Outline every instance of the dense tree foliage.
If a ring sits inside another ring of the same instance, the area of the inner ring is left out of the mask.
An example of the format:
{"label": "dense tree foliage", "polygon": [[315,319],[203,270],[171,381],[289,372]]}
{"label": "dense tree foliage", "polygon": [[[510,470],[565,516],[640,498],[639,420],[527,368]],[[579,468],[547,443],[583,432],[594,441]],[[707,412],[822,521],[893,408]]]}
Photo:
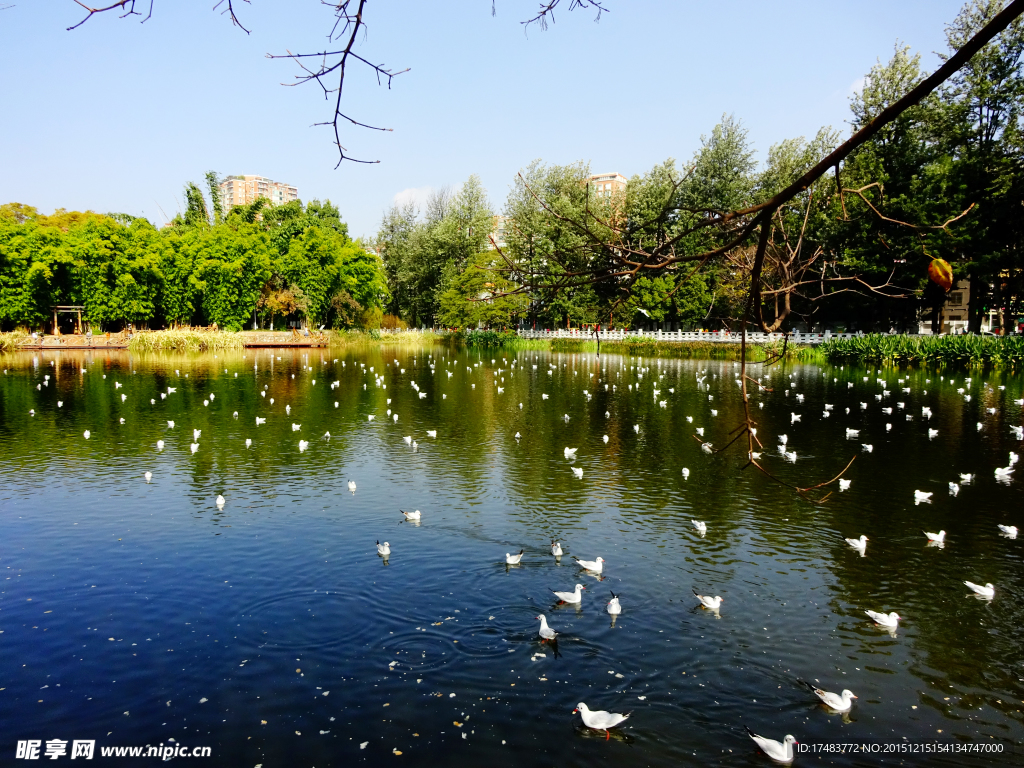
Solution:
{"label": "dense tree foliage", "polygon": [[380,259],[350,238],[337,208],[329,202],[293,202],[273,208],[264,200],[223,213],[214,174],[207,174],[210,204],[197,185],[189,183],[185,191],[185,213],[161,231],[139,217],[58,211],[52,216],[41,215],[32,207],[16,203],[0,206],[0,324],[37,327],[52,319],[52,306],[62,304],[85,306],[84,316],[95,329],[118,329],[129,323],[139,326],[211,325],[238,330],[257,321],[262,328],[287,319],[332,327],[372,324],[388,294]]}
{"label": "dense tree foliage", "polygon": [[[682,168],[672,159],[630,179],[625,191],[609,197],[594,191],[586,163],[549,167],[536,160],[516,177],[497,223],[504,229],[504,243],[494,252],[487,237],[464,237],[458,259],[440,233],[467,230],[443,192],[420,218],[413,207],[394,208],[385,215],[377,239],[392,289],[390,311],[414,323],[562,326],[598,323],[631,326],[736,327],[748,297],[755,244],[751,237],[710,260],[684,260],[726,246],[731,233],[699,224],[720,213],[760,204],[788,186],[840,143],[839,132],[825,127],[809,140],[799,137],[771,146],[760,164],[743,123],[726,114]],[[996,323],[1009,329],[1024,310],[1024,231],[1024,72],[1024,23],[1018,20],[985,47],[939,91],[899,116],[837,168],[774,213],[755,315],[764,326],[783,330],[814,325],[848,329],[915,329],[920,320],[935,319],[947,292],[928,279],[928,265],[937,257],[952,263],[955,278],[970,282],[970,323],[974,331],[990,308],[1001,313]],[[925,78],[918,55],[897,43],[892,58],[873,67],[851,101],[851,128],[857,131]],[[947,29],[948,58],[1004,7],[1006,0],[971,0]],[[667,244],[683,260],[658,270],[623,267],[623,252],[637,258]],[[465,189],[480,197],[479,184],[472,179]],[[461,278],[452,278],[463,263],[471,266]],[[516,301],[500,297],[519,286]],[[600,281],[579,277],[601,273]],[[480,258],[465,257],[475,247]]]}

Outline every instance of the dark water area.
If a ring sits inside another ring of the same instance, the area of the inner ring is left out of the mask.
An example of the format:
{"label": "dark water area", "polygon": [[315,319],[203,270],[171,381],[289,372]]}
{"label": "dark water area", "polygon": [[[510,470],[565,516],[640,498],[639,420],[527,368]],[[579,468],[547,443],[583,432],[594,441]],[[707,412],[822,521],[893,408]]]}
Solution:
{"label": "dark water area", "polygon": [[[1015,375],[785,364],[767,369],[766,390],[751,394],[765,466],[788,484],[811,485],[834,477],[853,456],[849,489],[816,506],[745,464],[744,447],[708,456],[694,432],[721,448],[742,415],[736,363],[533,352],[456,352],[440,347],[378,351],[277,350],[193,357],[61,352],[0,357],[0,765],[15,765],[18,740],[96,740],[95,764],[144,765],[158,759],[101,758],[100,747],[114,745],[210,746],[213,757],[188,763],[240,766],[433,765],[605,766],[770,765],[743,727],[779,740],[791,733],[806,748],[797,765],[1021,765],[1024,757],[1024,536],[1010,540],[996,525],[1024,525],[1023,468],[1000,480],[994,473],[1021,450],[1023,377]],[[610,736],[581,727],[577,703],[632,716]],[[798,680],[859,696],[846,715],[827,711]],[[864,610],[900,613],[895,634],[875,626]],[[551,590],[569,590],[584,585],[581,606],[559,605]],[[536,636],[541,612],[560,636],[554,648]],[[718,613],[700,607],[691,590],[725,598]],[[571,556],[606,560],[601,576],[581,570]],[[996,586],[991,601],[971,596],[964,580]],[[871,754],[836,753],[840,744],[877,745]],[[946,532],[945,547],[930,546],[921,530]],[[843,540],[864,534],[869,540],[863,557]],[[623,612],[613,621],[605,609],[614,591]],[[506,566],[504,554],[522,550],[522,564]],[[386,562],[376,553],[376,540],[391,544]],[[567,551],[559,560],[549,553],[553,538]],[[400,511],[421,510],[420,522],[406,522]],[[915,490],[934,494],[917,505]],[[690,520],[707,523],[702,538]]]}

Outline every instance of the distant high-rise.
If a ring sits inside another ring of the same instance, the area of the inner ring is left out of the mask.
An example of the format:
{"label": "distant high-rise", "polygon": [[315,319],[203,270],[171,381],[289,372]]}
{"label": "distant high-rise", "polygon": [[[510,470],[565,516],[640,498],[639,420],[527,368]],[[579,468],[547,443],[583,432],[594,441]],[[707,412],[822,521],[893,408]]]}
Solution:
{"label": "distant high-rise", "polygon": [[223,206],[226,212],[236,205],[247,205],[253,202],[258,198],[266,198],[272,205],[280,205],[298,199],[298,193],[297,188],[287,184],[274,181],[264,177],[252,175],[237,175],[226,177],[219,185]]}
{"label": "distant high-rise", "polygon": [[628,180],[625,176],[618,173],[607,173],[589,176],[587,180],[597,196],[602,197],[611,197],[613,193],[624,192],[627,186]]}

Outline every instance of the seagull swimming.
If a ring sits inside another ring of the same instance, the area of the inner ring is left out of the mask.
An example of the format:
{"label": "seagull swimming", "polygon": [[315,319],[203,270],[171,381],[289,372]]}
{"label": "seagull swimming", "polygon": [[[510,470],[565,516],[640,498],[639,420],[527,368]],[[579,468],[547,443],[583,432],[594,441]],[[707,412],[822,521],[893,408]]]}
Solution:
{"label": "seagull swimming", "polygon": [[226,502],[225,498],[219,494],[216,499],[216,504],[218,508],[222,508]]}
{"label": "seagull swimming", "polygon": [[828,707],[838,712],[848,712],[852,707],[852,699],[859,698],[848,689],[844,689],[841,694],[832,693],[818,688],[809,683],[801,680],[800,683],[807,687]]}
{"label": "seagull swimming", "polygon": [[700,595],[696,591],[692,589],[694,595],[704,607],[714,611],[718,611],[724,598],[717,596],[712,597]]}
{"label": "seagull swimming", "polygon": [[895,611],[888,614],[881,613],[869,610],[864,612],[878,624],[884,627],[894,629],[898,627],[898,622],[901,618]]}
{"label": "seagull swimming", "polygon": [[853,548],[859,551],[862,556],[865,554],[868,537],[862,534],[859,538],[855,539],[851,538],[845,538],[846,543]]}
{"label": "seagull swimming", "polygon": [[506,564],[519,564],[523,556],[524,551],[525,550],[521,549],[520,553],[513,555],[506,552],[505,560]]}
{"label": "seagull swimming", "polygon": [[354,493],[356,489],[356,485],[355,481],[349,480],[347,486],[349,491],[353,492]]}
{"label": "seagull swimming", "polygon": [[564,554],[559,541],[551,541],[551,554],[556,557],[560,557]]}
{"label": "seagull swimming", "polygon": [[546,616],[542,614],[534,618],[540,619],[539,635],[544,641],[551,640],[555,640],[558,634],[558,633],[549,627],[546,621]]}
{"label": "seagull swimming", "polygon": [[572,604],[579,604],[581,601],[581,591],[586,589],[583,585],[577,584],[574,592],[563,592],[551,590],[560,601]]}
{"label": "seagull swimming", "polygon": [[582,479],[583,475],[583,469],[576,467],[571,467],[571,469],[576,478]]}
{"label": "seagull swimming", "polygon": [[839,488],[841,492],[849,489],[851,485],[852,481],[848,479],[839,479]]}
{"label": "seagull swimming", "polygon": [[575,455],[578,448],[574,448],[564,447],[564,454],[565,458],[575,458]]}
{"label": "seagull swimming", "polygon": [[933,492],[924,492],[919,490],[915,490],[914,493],[915,503],[919,503],[923,501],[930,501]]}
{"label": "seagull swimming", "polygon": [[197,443],[191,443],[190,446],[191,453],[193,454],[197,452],[199,448],[199,444]]}
{"label": "seagull swimming", "polygon": [[789,763],[793,761],[794,757],[793,745],[799,743],[792,735],[786,735],[783,742],[779,742],[756,734],[747,727],[746,730],[751,739],[757,744],[764,753],[777,762],[784,763]]}
{"label": "seagull swimming", "polygon": [[984,586],[973,583],[969,581],[962,582],[975,593],[980,596],[991,600],[994,596],[994,587],[992,583],[988,583]]}
{"label": "seagull swimming", "polygon": [[376,543],[377,549],[378,554],[384,557],[389,556],[391,552],[390,547],[388,542],[384,542],[382,545],[379,541],[379,539]]}
{"label": "seagull swimming", "polygon": [[691,520],[693,526],[698,532],[702,537],[706,535],[707,530],[706,523],[702,521],[695,520]]}
{"label": "seagull swimming", "polygon": [[406,520],[421,520],[421,513],[418,509],[412,512],[405,512],[404,510],[400,510],[405,517]]}
{"label": "seagull swimming", "polygon": [[921,530],[922,532],[929,540],[931,542],[942,544],[944,543],[945,533],[944,529],[937,533],[933,533]]}
{"label": "seagull swimming", "polygon": [[153,476],[151,471],[147,471],[144,473],[144,477],[147,484],[151,482]]}
{"label": "seagull swimming", "polygon": [[582,560],[574,556],[572,557],[581,567],[589,571],[596,573],[601,573],[603,570],[603,565],[604,561],[602,557],[597,557],[595,561],[590,561]]}
{"label": "seagull swimming", "polygon": [[684,479],[688,478],[690,474],[690,470],[686,467],[682,468],[682,475]]}
{"label": "seagull swimming", "polygon": [[162,451],[164,447],[164,441],[162,440],[158,440],[156,444],[157,449],[158,451]]}
{"label": "seagull swimming", "polygon": [[1004,535],[1009,538],[1014,539],[1017,537],[1018,532],[1018,528],[1015,526],[1010,526],[999,524],[998,523],[998,527],[1003,534]]}
{"label": "seagull swimming", "polygon": [[606,730],[606,739],[610,738],[609,729],[618,726],[628,718],[630,714],[613,713],[606,711],[594,711],[589,709],[586,704],[581,702],[573,712],[578,712],[581,716],[586,727],[596,730]]}
{"label": "seagull swimming", "polygon": [[612,598],[607,605],[607,612],[611,615],[619,615],[621,612],[621,606],[619,602],[619,597],[613,592],[611,592]]}

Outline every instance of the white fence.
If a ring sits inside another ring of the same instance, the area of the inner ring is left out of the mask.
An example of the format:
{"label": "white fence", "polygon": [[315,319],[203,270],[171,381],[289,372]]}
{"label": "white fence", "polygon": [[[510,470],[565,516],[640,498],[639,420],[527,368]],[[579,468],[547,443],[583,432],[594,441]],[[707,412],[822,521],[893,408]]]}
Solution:
{"label": "white fence", "polygon": [[[620,330],[601,330],[598,335],[602,341],[617,341],[629,337],[638,337],[649,338],[656,341],[679,342],[712,342],[737,344],[741,342],[741,334],[727,331],[707,332]],[[518,330],[519,336],[528,339],[560,339],[595,340],[595,333],[576,329],[559,329],[555,330]],[[823,333],[800,333],[796,332],[789,334],[789,342],[795,344],[816,345],[833,338],[852,338],[860,335],[849,333],[832,333],[827,331]],[[761,344],[784,339],[784,334],[778,333],[748,332],[746,336],[748,343]]]}

